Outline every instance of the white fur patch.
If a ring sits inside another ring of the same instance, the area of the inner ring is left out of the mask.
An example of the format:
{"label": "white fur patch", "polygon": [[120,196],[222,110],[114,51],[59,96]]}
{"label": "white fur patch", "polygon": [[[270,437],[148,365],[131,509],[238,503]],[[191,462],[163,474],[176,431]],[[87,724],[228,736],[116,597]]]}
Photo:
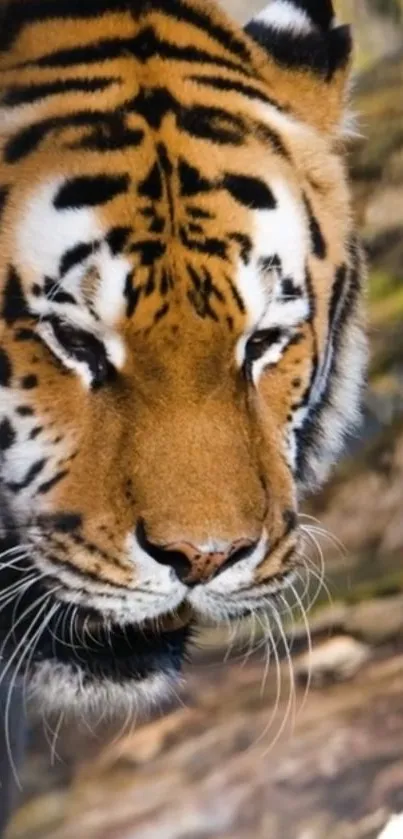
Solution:
{"label": "white fur patch", "polygon": [[212,620],[219,623],[244,615],[248,611],[255,613],[262,608],[269,614],[270,606],[269,598],[285,590],[295,582],[295,575],[291,572],[280,581],[275,579],[259,585],[253,585],[253,577],[250,585],[239,586],[238,590],[231,591],[231,597],[226,590],[211,591],[211,584],[197,586],[189,593],[189,600],[195,610],[202,618]]}
{"label": "white fur patch", "polygon": [[[161,565],[141,549],[135,537],[129,536],[126,547],[133,560],[133,579],[130,585],[120,588],[114,584],[101,581],[91,581],[87,589],[83,588],[82,577],[75,573],[73,563],[70,570],[65,566],[57,570],[58,578],[68,589],[67,594],[59,593],[57,597],[77,605],[82,605],[96,609],[108,619],[122,624],[129,623],[141,623],[175,611],[183,602],[187,589],[179,580],[171,568]],[[55,573],[55,564],[42,555],[39,531],[35,540],[35,562],[42,571],[49,574]]]}
{"label": "white fur patch", "polygon": [[396,815],[391,818],[384,830],[380,835],[379,839],[402,839],[403,835],[403,814],[399,815]]}
{"label": "white fur patch", "polygon": [[264,559],[268,549],[268,533],[264,530],[259,541],[251,555],[241,560],[231,567],[224,571],[204,586],[207,591],[211,592],[224,593],[228,596],[234,593],[239,589],[252,584],[254,577],[254,573],[256,569]]}
{"label": "white fur patch", "polygon": [[270,182],[269,186],[277,201],[277,206],[275,210],[255,212],[253,239],[258,257],[268,254],[277,253],[281,259],[283,276],[291,276],[296,283],[302,285],[304,281],[305,264],[307,255],[309,251],[309,235],[302,203],[298,203],[297,199],[283,179],[278,179]]}
{"label": "white fur patch", "polygon": [[323,432],[318,431],[316,446],[309,460],[309,467],[312,478],[312,488],[323,483],[343,446],[345,436],[347,431],[351,432],[358,426],[361,419],[361,396],[364,373],[367,366],[368,356],[368,350],[366,338],[361,327],[351,322],[346,328],[340,345],[337,351],[337,371],[334,375],[331,391],[331,403],[323,408],[320,415],[320,424]]}
{"label": "white fur patch", "polygon": [[[82,261],[70,269],[59,282],[59,288],[75,296],[78,301],[84,303],[80,311],[66,303],[59,304],[47,298],[31,298],[31,307],[40,315],[46,314],[51,303],[56,311],[69,311],[76,326],[88,327],[88,313],[81,291],[83,280],[90,269],[95,271],[98,279],[92,303],[103,324],[110,327],[122,317],[125,308],[124,287],[131,264],[125,257],[112,254],[106,242],[99,244],[103,232],[95,211],[89,208],[57,210],[53,204],[53,199],[64,182],[60,177],[43,185],[35,191],[26,208],[16,234],[16,258],[23,275],[33,282],[42,283],[45,277],[58,281],[62,256],[69,250],[80,244],[98,243],[96,248]],[[85,322],[78,324],[78,319],[83,317]]]}
{"label": "white fur patch", "polygon": [[45,711],[54,712],[61,711],[89,718],[102,712],[110,719],[125,714],[135,720],[138,714],[148,712],[160,702],[170,696],[181,680],[181,676],[173,671],[160,674],[156,673],[140,681],[133,680],[129,683],[104,680],[84,683],[82,674],[79,667],[46,661],[35,666],[33,677],[29,681],[29,697],[34,700],[36,705],[40,702]]}
{"label": "white fur patch", "polygon": [[93,241],[101,235],[102,231],[94,211],[88,208],[70,209],[59,211],[53,206],[53,200],[57,192],[63,184],[65,179],[59,177],[44,184],[35,191],[27,204],[16,233],[15,258],[25,275],[29,272],[29,279],[33,282],[40,282],[45,277],[57,278],[59,273],[59,265],[62,254],[80,242]]}
{"label": "white fur patch", "polygon": [[246,307],[248,334],[252,332],[260,321],[267,307],[270,297],[270,287],[265,287],[258,269],[257,261],[255,255],[248,266],[239,260],[238,269],[235,279],[238,290]]}
{"label": "white fur patch", "polygon": [[294,34],[301,35],[307,34],[315,30],[315,26],[309,16],[302,10],[293,5],[293,3],[286,0],[275,0],[259,13],[253,20],[266,26],[281,31],[289,31]]}
{"label": "white fur patch", "polygon": [[105,243],[96,255],[90,262],[97,268],[100,280],[95,296],[94,305],[95,310],[101,319],[103,323],[111,326],[115,323],[123,316],[125,308],[125,298],[124,293],[126,278],[132,266],[126,257],[112,255],[108,247]]}
{"label": "white fur patch", "polygon": [[262,356],[253,363],[252,376],[255,385],[257,384],[262,373],[267,367],[272,366],[279,363],[286,347],[288,343],[289,337],[288,333],[284,333],[279,341],[272,345],[267,351],[262,354]]}
{"label": "white fur patch", "polygon": [[[239,340],[236,350],[236,357],[239,367],[244,363],[246,345],[249,337],[255,332],[272,328],[279,328],[284,332],[278,342],[269,348],[259,360],[254,363],[253,377],[256,382],[264,368],[279,361],[295,326],[305,320],[309,313],[309,304],[305,285],[305,268],[307,255],[309,251],[309,235],[304,211],[284,181],[278,179],[270,183],[270,188],[276,198],[277,206],[274,210],[255,212],[252,237],[254,248],[249,266],[239,263],[236,284],[248,312],[247,325],[247,333]],[[291,278],[293,285],[302,294],[294,298],[283,294],[281,283],[284,278]],[[270,257],[279,256],[281,263],[281,273],[276,267],[270,268]],[[268,261],[268,268],[262,269],[261,260]]]}

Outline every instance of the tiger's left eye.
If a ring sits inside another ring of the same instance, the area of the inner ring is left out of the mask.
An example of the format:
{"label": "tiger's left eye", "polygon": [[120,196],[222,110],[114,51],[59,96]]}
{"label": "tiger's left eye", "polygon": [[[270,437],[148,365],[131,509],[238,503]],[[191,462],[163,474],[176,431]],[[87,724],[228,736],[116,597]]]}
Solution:
{"label": "tiger's left eye", "polygon": [[252,335],[247,342],[245,349],[245,361],[248,365],[257,360],[272,346],[280,341],[282,337],[282,332],[280,328],[274,327],[259,331]]}

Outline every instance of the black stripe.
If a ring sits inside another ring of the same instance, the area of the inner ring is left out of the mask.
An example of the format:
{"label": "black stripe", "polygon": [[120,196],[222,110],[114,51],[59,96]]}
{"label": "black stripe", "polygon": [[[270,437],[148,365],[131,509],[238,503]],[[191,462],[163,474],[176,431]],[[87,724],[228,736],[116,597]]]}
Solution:
{"label": "black stripe", "polygon": [[225,277],[230,289],[230,291],[238,308],[242,315],[244,315],[246,311],[246,308],[241,296],[235,284],[230,277],[229,278],[226,273]]}
{"label": "black stripe", "polygon": [[[355,305],[360,289],[360,279],[357,265],[353,264],[353,268],[349,269],[343,264],[336,269],[333,290],[329,307],[329,333],[327,339],[325,366],[330,353],[331,361],[326,382],[319,403],[314,407],[301,428],[296,434],[298,441],[298,447],[297,470],[299,479],[304,480],[305,473],[309,468],[309,455],[317,443],[320,452],[320,426],[321,416],[324,408],[332,403],[332,393],[334,388],[339,382],[338,376],[339,358],[339,347],[355,309]],[[315,364],[315,376],[311,376],[311,383],[306,393],[305,404],[309,402],[310,392],[318,371],[317,351],[316,353]]]}
{"label": "black stripe", "polygon": [[245,124],[241,117],[233,114],[222,108],[198,105],[186,107],[177,100],[166,87],[155,87],[153,88],[142,88],[139,93],[129,105],[132,111],[142,116],[152,128],[156,129],[160,128],[163,118],[169,113],[174,113],[181,128],[193,136],[209,139],[216,142],[238,145],[242,143],[246,130]]}
{"label": "black stripe", "polygon": [[149,297],[152,293],[153,294],[156,288],[155,275],[155,269],[153,265],[149,269],[147,282],[143,285],[145,297]]}
{"label": "black stripe", "polygon": [[157,201],[161,199],[163,194],[163,183],[161,171],[158,162],[154,162],[146,177],[138,184],[137,192],[140,197],[147,198],[152,201]]}
{"label": "black stripe", "polygon": [[[309,268],[307,264],[305,271],[305,284],[308,295],[309,303],[309,312],[308,321],[311,325],[313,330],[313,335],[316,348],[316,356],[318,353],[318,340],[313,328],[313,322],[317,312],[317,296],[315,293],[312,276]],[[318,360],[316,357],[316,362]]]}
{"label": "black stripe", "polygon": [[45,428],[42,426],[35,426],[37,427],[33,428],[29,435],[29,439],[32,440],[36,439],[42,432]]}
{"label": "black stripe", "polygon": [[337,268],[335,275],[335,277],[329,309],[329,328],[331,331],[335,325],[336,327],[336,314],[345,289],[347,277],[347,268],[345,263]]}
{"label": "black stripe", "polygon": [[275,152],[281,155],[288,160],[291,160],[291,155],[277,131],[264,123],[260,122],[253,124],[253,132],[262,142],[267,143],[272,147]]}
{"label": "black stripe", "polygon": [[253,249],[253,245],[251,237],[243,233],[237,232],[229,234],[229,238],[234,241],[239,245],[241,258],[244,264],[247,265],[249,264],[251,255]]}
{"label": "black stripe", "polygon": [[143,3],[147,9],[158,10],[174,18],[179,21],[183,21],[203,30],[214,40],[227,51],[232,53],[243,62],[250,62],[250,52],[244,40],[236,37],[230,28],[223,25],[212,19],[210,15],[182,2],[182,0],[153,0],[147,3]]}
{"label": "black stripe", "polygon": [[307,69],[322,76],[327,82],[332,79],[336,71],[346,66],[352,51],[352,42],[350,30],[348,26],[339,27],[330,31],[325,34],[316,32],[298,35],[288,31],[273,29],[269,28],[267,24],[254,20],[246,28],[247,33],[278,63],[289,69]]}
{"label": "black stripe", "polygon": [[196,105],[187,109],[182,108],[178,115],[178,121],[180,128],[193,137],[210,140],[215,143],[226,145],[231,145],[238,146],[243,144],[247,130],[245,122],[239,115],[235,115],[221,108]]}
{"label": "black stripe", "polygon": [[1,186],[0,189],[0,221],[5,211],[5,210],[9,193],[9,187],[5,186]]}
{"label": "black stripe", "polygon": [[113,38],[101,39],[97,42],[53,51],[45,54],[34,60],[27,61],[19,65],[22,68],[30,66],[47,67],[68,67],[83,64],[87,65],[91,64],[104,62],[118,58],[125,54],[132,54],[133,39]]}
{"label": "black stripe", "polygon": [[298,9],[306,13],[314,24],[320,27],[323,31],[327,31],[330,27],[334,18],[334,12],[332,0],[310,0],[287,0]]}
{"label": "black stripe", "polygon": [[252,73],[243,65],[201,49],[191,45],[181,46],[158,38],[153,28],[148,26],[132,38],[113,38],[101,39],[95,43],[53,51],[33,60],[22,63],[19,67],[33,66],[46,67],[67,67],[82,64],[86,65],[105,62],[124,56],[132,56],[137,60],[144,63],[155,57],[194,63],[209,64],[240,72],[247,77]]}
{"label": "black stripe", "polygon": [[189,164],[186,160],[181,158],[179,162],[178,170],[178,174],[180,186],[180,194],[184,197],[192,197],[198,194],[211,191],[214,185],[204,177],[197,168]]}
{"label": "black stripe", "polygon": [[159,142],[157,146],[157,151],[160,165],[164,174],[167,194],[167,198],[169,209],[169,215],[171,227],[174,230],[175,222],[175,202],[172,184],[172,176],[174,169],[172,162],[170,159],[168,151],[164,143]]}
{"label": "black stripe", "polygon": [[28,374],[23,376],[20,383],[21,388],[27,390],[31,390],[37,387],[38,383],[38,377],[34,374]]}
{"label": "black stripe", "polygon": [[[138,145],[143,140],[144,132],[139,129],[130,129],[125,126],[123,114],[106,113],[101,110],[85,110],[69,115],[44,119],[18,131],[6,144],[4,152],[5,161],[10,164],[16,163],[36,150],[39,145],[53,132],[58,132],[69,126],[81,126],[95,129],[90,135],[73,143],[74,147],[88,147],[108,151],[128,145]],[[193,136],[200,137],[224,144],[241,145],[247,128],[241,117],[230,113],[220,108],[197,106],[186,108],[165,88],[151,88],[142,90],[125,108],[142,116],[152,128],[159,128],[162,120],[166,114],[171,112],[175,114],[182,129]]]}
{"label": "black stripe", "polygon": [[174,288],[174,283],[173,278],[170,272],[164,267],[161,272],[161,276],[160,280],[159,289],[161,295],[164,296],[168,293],[169,290]]}
{"label": "black stripe", "polygon": [[13,266],[9,266],[7,279],[4,290],[2,312],[2,317],[7,325],[11,325],[20,319],[28,318],[30,315],[23,290],[21,279],[16,270]]}
{"label": "black stripe", "polygon": [[211,299],[214,297],[223,302],[223,296],[213,284],[211,274],[205,269],[200,273],[194,269],[192,265],[187,264],[187,270],[191,283],[191,287],[187,293],[188,300],[199,317],[204,318],[210,318],[216,322],[218,321],[218,317],[211,305]]}
{"label": "black stripe", "polygon": [[17,407],[16,412],[19,416],[24,417],[32,416],[34,415],[34,411],[32,407],[27,405],[24,405]]}
{"label": "black stripe", "polygon": [[[329,307],[329,341],[333,348],[333,358],[335,359],[337,355],[339,334],[354,311],[354,307],[361,288],[361,281],[359,267],[356,263],[356,258],[354,254],[352,266],[349,268],[344,264],[338,267],[336,271],[332,295]],[[358,259],[359,255],[357,251]]]}
{"label": "black stripe", "polygon": [[154,316],[154,324],[156,324],[164,318],[169,311],[170,307],[170,303],[166,302],[158,309]]}
{"label": "black stripe", "polygon": [[128,318],[131,318],[135,311],[138,305],[141,294],[141,288],[133,286],[134,276],[134,272],[130,271],[127,276],[126,279],[124,294],[126,298],[127,302],[127,306],[126,313]]}
{"label": "black stripe", "polygon": [[8,50],[25,27],[35,22],[44,22],[49,19],[58,20],[77,18],[86,19],[84,18],[98,17],[108,12],[127,11],[127,0],[57,0],[57,4],[52,0],[29,0],[25,2],[14,1],[1,11],[0,43],[0,50]]}
{"label": "black stripe", "polygon": [[215,238],[210,238],[206,237],[200,240],[191,238],[185,228],[182,225],[179,232],[181,243],[189,250],[217,257],[226,261],[227,257],[228,248],[225,241]]}
{"label": "black stripe", "polygon": [[5,451],[10,448],[14,444],[16,437],[16,433],[9,419],[5,417],[0,423],[0,451]]}
{"label": "black stripe", "polygon": [[322,260],[326,258],[327,252],[327,246],[318,221],[314,213],[310,202],[307,196],[303,195],[306,211],[308,216],[310,231],[312,251],[317,258]]}
{"label": "black stripe", "polygon": [[141,266],[152,266],[156,260],[157,260],[163,257],[166,251],[166,244],[156,239],[155,240],[149,239],[151,240],[145,240],[134,243],[129,248],[130,252],[140,254]]}
{"label": "black stripe", "polygon": [[54,127],[54,120],[50,119],[30,126],[19,131],[6,143],[4,150],[4,160],[9,164],[15,163],[27,156],[36,149],[39,144],[49,130]]}
{"label": "black stripe", "polygon": [[137,96],[131,101],[130,106],[131,111],[143,117],[152,128],[159,128],[164,117],[169,113],[179,114],[180,110],[180,105],[178,101],[166,87],[154,87],[150,88],[141,88]]}
{"label": "black stripe", "polygon": [[303,290],[300,286],[296,285],[292,277],[286,277],[281,280],[281,285],[282,293],[287,301],[291,301],[299,299],[303,296]]}
{"label": "black stripe", "polygon": [[186,211],[190,217],[195,219],[212,220],[214,219],[214,215],[210,212],[200,207],[196,207],[191,205],[186,205]]}
{"label": "black stripe", "polygon": [[49,277],[45,277],[44,286],[45,293],[46,295],[52,303],[77,305],[76,299],[69,293],[62,289],[60,281],[56,281]]}
{"label": "black stripe", "polygon": [[38,524],[42,527],[48,528],[51,534],[55,532],[62,533],[70,533],[82,527],[83,521],[82,515],[77,513],[55,513],[53,514],[49,513],[38,516]]}
{"label": "black stripe", "polygon": [[237,92],[249,98],[256,99],[266,104],[271,105],[282,112],[284,109],[277,101],[250,84],[243,83],[238,80],[225,78],[217,76],[197,75],[191,75],[189,79],[207,87],[222,91]]}
{"label": "black stripe", "polygon": [[18,492],[29,487],[37,477],[43,470],[47,462],[47,458],[42,458],[34,463],[29,469],[26,474],[24,478],[19,482],[11,482],[7,484],[7,488],[14,492]]}
{"label": "black stripe", "polygon": [[132,232],[131,227],[117,226],[110,229],[105,238],[111,253],[114,255],[122,253]]}
{"label": "black stripe", "polygon": [[131,11],[132,15],[138,18],[150,11],[158,10],[180,21],[184,21],[203,30],[226,50],[231,52],[243,62],[249,62],[250,54],[247,46],[244,41],[236,37],[230,29],[211,19],[210,15],[204,13],[187,5],[179,0],[155,0],[150,4],[149,0],[136,0],[131,10],[127,0],[56,0],[29,0],[29,2],[18,3],[18,15],[16,11],[17,2],[14,3],[2,13],[2,21],[0,43],[0,49],[8,49],[23,28],[30,23],[38,21],[99,17],[109,12],[115,13]]}
{"label": "black stripe", "polygon": [[233,197],[237,201],[250,209],[261,210],[271,210],[276,208],[277,202],[272,192],[265,182],[259,178],[249,176],[245,176],[232,173],[227,173],[223,180],[223,186]]}
{"label": "black stripe", "polygon": [[61,257],[59,271],[60,277],[62,277],[73,267],[87,258],[98,249],[99,246],[97,242],[92,242],[88,243],[78,243],[73,247],[64,252],[63,256]]}
{"label": "black stripe", "polygon": [[40,484],[37,489],[37,493],[44,494],[48,492],[66,476],[68,475],[68,470],[65,469],[56,474],[55,476],[47,481]]}
{"label": "black stripe", "polygon": [[60,94],[69,94],[73,92],[86,92],[93,93],[103,91],[118,80],[112,77],[103,78],[83,79],[65,79],[47,83],[24,85],[15,85],[8,88],[1,99],[1,105],[12,107],[27,104],[31,104],[48,96]]}
{"label": "black stripe", "polygon": [[66,181],[60,189],[54,199],[53,204],[55,208],[59,210],[70,209],[88,206],[96,206],[104,204],[121,194],[127,192],[129,185],[129,177],[126,175],[94,175],[92,176],[79,176]]}
{"label": "black stripe", "polygon": [[27,156],[36,149],[43,140],[52,132],[57,132],[66,127],[72,126],[95,127],[101,129],[105,123],[108,127],[115,115],[106,113],[100,110],[83,110],[76,113],[60,117],[54,116],[34,123],[27,127],[20,130],[7,142],[4,152],[4,158],[7,163],[15,163]]}
{"label": "black stripe", "polygon": [[282,272],[282,261],[278,254],[274,253],[263,257],[259,258],[258,263],[259,269],[263,271],[263,272],[278,271],[281,276]]}
{"label": "black stripe", "polygon": [[17,330],[15,334],[15,339],[22,342],[29,341],[33,341],[41,344],[42,342],[40,338],[33,329],[26,327]]}
{"label": "black stripe", "polygon": [[144,131],[140,129],[131,129],[125,125],[124,118],[120,113],[109,117],[105,116],[102,122],[92,128],[89,132],[79,139],[68,144],[68,147],[72,149],[84,149],[101,152],[108,152],[122,150],[139,146],[144,138]]}

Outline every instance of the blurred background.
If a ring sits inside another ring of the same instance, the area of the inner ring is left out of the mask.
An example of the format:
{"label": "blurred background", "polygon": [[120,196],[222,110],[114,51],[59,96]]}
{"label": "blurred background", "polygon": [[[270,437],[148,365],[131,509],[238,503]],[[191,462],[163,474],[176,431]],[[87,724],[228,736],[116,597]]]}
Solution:
{"label": "blurred background", "polygon": [[[339,18],[354,23],[357,45],[354,97],[362,138],[353,141],[349,157],[357,213],[371,265],[368,300],[371,344],[370,382],[363,431],[323,493],[309,502],[305,512],[319,521],[315,533],[318,543],[316,563],[320,575],[322,550],[326,566],[326,583],[319,593],[313,569],[309,599],[315,601],[310,612],[312,682],[308,692],[309,642],[305,623],[297,607],[289,621],[286,614],[287,636],[279,640],[277,662],[274,655],[268,667],[265,648],[255,649],[262,634],[258,625],[229,637],[231,650],[228,654],[228,634],[211,630],[199,639],[182,697],[141,724],[128,723],[122,737],[104,719],[90,732],[84,722],[32,718],[28,757],[21,773],[22,789],[19,807],[9,830],[8,839],[287,839],[376,839],[393,812],[403,812],[403,222],[403,0],[339,0]],[[242,22],[265,4],[261,0],[222,0],[224,6]],[[292,670],[286,648],[291,648]],[[115,741],[105,748],[113,733]]]}

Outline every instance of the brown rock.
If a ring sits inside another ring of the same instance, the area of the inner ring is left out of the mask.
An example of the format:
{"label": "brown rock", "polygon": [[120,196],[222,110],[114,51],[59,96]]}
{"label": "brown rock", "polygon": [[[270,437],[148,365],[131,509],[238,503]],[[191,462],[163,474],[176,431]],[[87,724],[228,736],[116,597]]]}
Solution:
{"label": "brown rock", "polygon": [[305,683],[309,681],[316,688],[335,681],[343,681],[353,677],[363,665],[369,660],[371,653],[370,648],[351,637],[345,636],[338,636],[314,647],[312,651],[304,654],[295,660],[295,670],[299,679]]}
{"label": "brown rock", "polygon": [[346,631],[372,645],[377,645],[395,640],[403,636],[403,594],[392,597],[382,598],[377,600],[360,603],[350,611],[346,624]]}

